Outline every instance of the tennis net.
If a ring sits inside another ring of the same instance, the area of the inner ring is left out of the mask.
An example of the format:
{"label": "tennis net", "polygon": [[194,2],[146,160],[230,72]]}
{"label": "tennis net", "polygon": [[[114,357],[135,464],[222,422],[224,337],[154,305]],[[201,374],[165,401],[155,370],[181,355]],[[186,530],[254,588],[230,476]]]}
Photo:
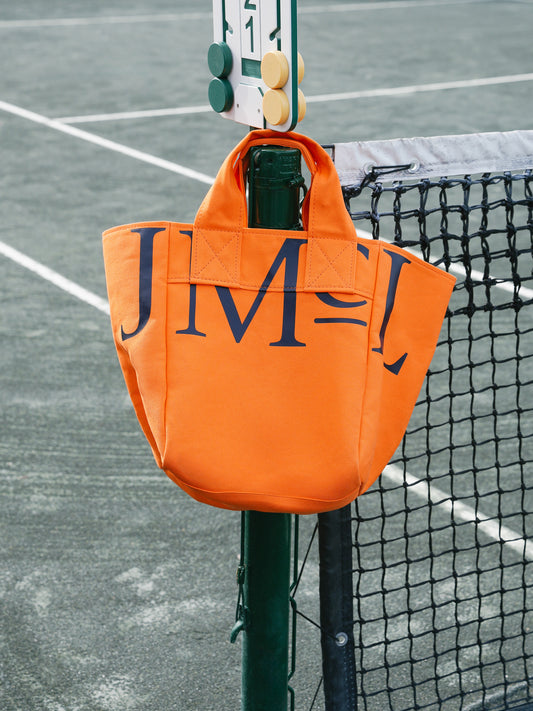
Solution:
{"label": "tennis net", "polygon": [[518,708],[533,708],[533,629],[533,349],[533,131],[330,145],[347,205],[359,234],[391,241],[454,273],[458,279],[434,358],[403,443],[377,484],[354,503],[352,512],[354,610],[358,711],[429,709],[443,711]]}

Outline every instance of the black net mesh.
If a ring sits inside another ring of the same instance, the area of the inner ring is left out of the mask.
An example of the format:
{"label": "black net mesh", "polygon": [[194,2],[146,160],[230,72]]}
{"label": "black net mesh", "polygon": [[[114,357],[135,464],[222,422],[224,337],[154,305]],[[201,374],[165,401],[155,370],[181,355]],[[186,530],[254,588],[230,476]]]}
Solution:
{"label": "black net mesh", "polygon": [[425,259],[453,272],[458,279],[432,365],[401,447],[377,483],[353,506],[354,566],[354,621],[359,711],[429,709],[442,711],[515,708],[533,703],[533,542],[533,461],[533,172],[380,184],[379,169],[363,185],[343,188],[347,205],[357,228],[421,253]]}

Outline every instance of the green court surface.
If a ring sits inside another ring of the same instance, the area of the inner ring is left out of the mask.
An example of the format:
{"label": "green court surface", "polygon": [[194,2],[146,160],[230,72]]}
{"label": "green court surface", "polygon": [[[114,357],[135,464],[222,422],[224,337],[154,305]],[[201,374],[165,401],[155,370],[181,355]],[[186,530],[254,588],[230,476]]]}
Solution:
{"label": "green court surface", "polygon": [[[216,116],[208,107],[207,88],[210,78],[205,55],[211,40],[211,3],[206,0],[112,0],[93,4],[87,0],[10,3],[0,0],[0,105],[1,205],[0,270],[2,301],[0,316],[0,710],[9,711],[233,711],[240,706],[240,645],[228,643],[235,612],[240,515],[195,503],[158,470],[131,407],[115,354],[108,316],[100,233],[110,226],[144,220],[191,221],[223,159],[247,129]],[[307,67],[302,88],[308,100],[307,117],[298,129],[322,143],[402,137],[529,129],[533,112],[532,1],[396,0],[334,3],[299,0],[299,46]],[[297,661],[298,710],[305,709],[320,673],[318,633],[305,630]],[[302,583],[303,609],[317,610],[316,562],[311,563],[309,578]],[[303,517],[303,534],[313,527],[312,517]]]}

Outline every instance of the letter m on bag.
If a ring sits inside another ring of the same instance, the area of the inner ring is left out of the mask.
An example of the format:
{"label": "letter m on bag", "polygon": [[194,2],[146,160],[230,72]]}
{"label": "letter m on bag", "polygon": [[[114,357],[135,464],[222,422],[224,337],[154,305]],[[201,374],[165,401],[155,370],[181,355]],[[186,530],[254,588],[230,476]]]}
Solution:
{"label": "letter m on bag", "polygon": [[274,277],[285,260],[284,295],[282,321],[282,331],[280,340],[269,344],[271,346],[297,347],[307,345],[297,340],[295,336],[295,322],[297,293],[296,288],[300,247],[308,241],[304,239],[287,238],[283,244],[260,287],[252,305],[245,318],[241,320],[229,287],[216,286],[217,293],[223,308],[234,338],[237,343],[241,341],[257,312]]}

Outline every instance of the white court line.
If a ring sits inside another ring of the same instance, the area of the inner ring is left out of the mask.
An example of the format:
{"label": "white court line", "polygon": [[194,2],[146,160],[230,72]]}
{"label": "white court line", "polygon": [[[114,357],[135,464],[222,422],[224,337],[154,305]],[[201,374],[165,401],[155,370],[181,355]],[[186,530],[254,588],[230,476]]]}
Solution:
{"label": "white court line", "polygon": [[[85,26],[106,24],[159,23],[204,20],[211,20],[212,12],[193,12],[139,15],[59,18],[22,19],[4,20],[0,21],[0,29],[27,29],[36,28]],[[331,5],[311,6],[298,8],[298,14],[302,15],[339,13],[412,8],[470,4],[487,2],[491,0],[390,0],[384,2],[354,3],[338,3]]]}
{"label": "white court line", "polygon": [[181,165],[152,155],[77,128],[20,107],[0,100],[0,110],[45,126],[52,129],[82,140],[155,166],[187,177],[205,184],[211,185],[215,179],[204,174]]}
{"label": "white court line", "polygon": [[104,16],[94,17],[52,18],[46,18],[22,20],[4,20],[0,21],[0,29],[23,29],[55,27],[67,27],[84,26],[108,24],[139,24],[155,22],[160,23],[201,20],[211,20],[212,16],[212,12],[191,12],[189,13],[176,13],[141,15]]}
{"label": "white court line", "polygon": [[[348,92],[314,95],[306,96],[307,103],[326,103],[368,98],[406,96],[419,93],[491,86],[533,81],[533,73],[480,78],[424,84],[387,88],[381,88]],[[212,111],[209,105],[133,111],[129,112],[106,113],[89,115],[60,117],[54,120],[69,124],[158,117],[187,114],[206,113]]]}
{"label": "white court line", "polygon": [[[529,683],[526,679],[526,681],[517,682],[510,684],[503,689],[498,690],[492,693],[482,695],[484,699],[473,702],[468,705],[463,707],[463,711],[483,711],[488,708],[488,704],[497,700],[505,701],[505,697],[515,693],[519,690],[529,687]],[[522,0],[512,0],[515,2],[519,2]],[[517,708],[524,709],[524,705]]]}
{"label": "white court line", "polygon": [[172,108],[130,111],[111,113],[60,117],[55,120],[69,124],[89,123],[107,121],[126,120],[172,116],[206,113],[210,113],[214,111],[210,105],[203,105],[199,106],[193,106]]}
{"label": "white court line", "polygon": [[[5,102],[0,101],[0,109],[7,112],[99,146],[128,156],[210,185],[214,182],[213,178],[175,163],[161,159],[151,155],[76,128],[67,126],[58,121]],[[80,286],[52,270],[4,243],[0,241],[0,253],[13,261],[35,273],[70,294],[109,315],[109,305],[107,301]]]}
{"label": "white court line", "polygon": [[[515,285],[508,281],[499,281],[495,279],[494,287],[507,292],[514,294],[515,290]],[[520,285],[518,291],[518,295],[522,298],[530,299],[533,298],[533,289]],[[449,265],[449,271],[466,277],[466,269],[460,264],[453,263]],[[483,282],[485,277],[483,273],[477,270],[470,270],[470,274],[473,280]],[[488,277],[491,281],[493,278],[489,273]]]}
{"label": "white court line", "polygon": [[451,500],[450,495],[436,487],[406,472],[405,474],[395,465],[390,464],[385,467],[382,475],[398,485],[407,484],[407,493],[412,493],[436,506],[450,513],[452,520],[459,520],[473,524],[485,535],[496,541],[501,542],[527,560],[533,561],[533,541],[522,538],[519,534],[490,517],[458,500]]}
{"label": "white court line", "polygon": [[510,75],[443,82],[415,85],[409,85],[393,88],[382,88],[367,90],[317,95],[306,97],[307,103],[314,103],[349,100],[353,99],[407,95],[416,93],[488,86],[533,81],[533,72],[524,74]]}
{"label": "white court line", "polygon": [[490,2],[490,0],[390,0],[388,1],[384,0],[380,2],[356,3],[339,3],[330,5],[326,2],[320,6],[298,7],[298,14],[318,14],[341,13],[351,11],[355,11],[359,12],[363,11],[384,10],[413,8],[442,6],[484,3]]}
{"label": "white court line", "polygon": [[47,281],[80,300],[94,307],[103,313],[110,314],[109,303],[105,300],[51,269],[4,243],[0,241],[0,254],[10,259],[14,262],[38,275]]}

